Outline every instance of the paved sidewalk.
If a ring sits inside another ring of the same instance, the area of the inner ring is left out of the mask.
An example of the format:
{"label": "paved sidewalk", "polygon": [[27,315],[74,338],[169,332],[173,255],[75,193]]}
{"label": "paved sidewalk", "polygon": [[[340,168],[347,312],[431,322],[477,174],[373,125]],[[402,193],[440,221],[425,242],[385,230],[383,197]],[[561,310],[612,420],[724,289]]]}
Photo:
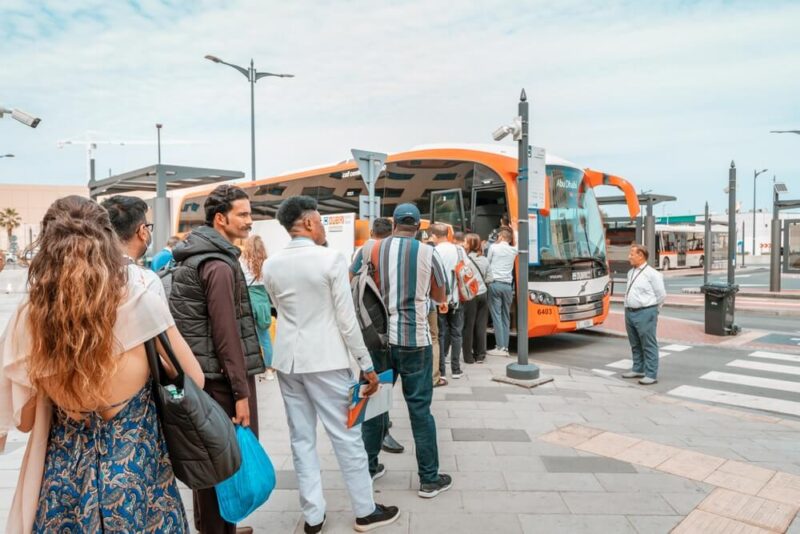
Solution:
{"label": "paved sidewalk", "polygon": [[[532,391],[491,381],[491,376],[502,375],[508,359],[490,358],[487,365],[467,365],[464,378],[436,390],[433,410],[437,421],[441,470],[454,476],[454,488],[430,501],[416,496],[418,484],[409,421],[399,388],[395,392],[393,435],[407,447],[401,455],[381,454],[389,473],[375,483],[376,501],[401,506],[401,520],[381,531],[411,533],[608,533],[664,533],[681,524],[681,532],[781,532],[794,519],[791,532],[800,532],[800,520],[794,520],[800,498],[800,423],[749,412],[709,406],[662,396],[623,380],[542,364],[542,371],[556,380]],[[259,532],[302,532],[302,522],[290,452],[288,431],[277,382],[258,383],[262,441],[278,471],[278,485],[268,502],[246,521]],[[319,449],[328,506],[328,533],[353,532],[349,503],[329,441],[320,427]],[[4,523],[23,451],[23,436],[11,433],[7,454],[0,456],[0,526]],[[190,492],[183,490],[186,506],[191,509]],[[577,431],[579,439],[558,439]],[[602,434],[601,442],[584,443]],[[691,514],[691,523],[681,523]]]}
{"label": "paved sidewalk", "polygon": [[[757,312],[764,315],[768,315],[800,317],[800,302],[794,298],[774,298],[765,293],[765,296],[745,296],[737,295],[735,301],[736,310],[741,311]],[[705,306],[705,295],[698,293],[688,294],[668,294],[663,305],[668,307],[698,309],[702,310]],[[610,300],[615,303],[623,303],[624,294],[613,294]]]}

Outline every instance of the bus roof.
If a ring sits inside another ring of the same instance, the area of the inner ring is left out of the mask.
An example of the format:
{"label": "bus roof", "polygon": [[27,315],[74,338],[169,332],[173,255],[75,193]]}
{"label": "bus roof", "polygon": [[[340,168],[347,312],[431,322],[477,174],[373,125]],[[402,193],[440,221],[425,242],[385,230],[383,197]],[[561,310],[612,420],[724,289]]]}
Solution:
{"label": "bus roof", "polygon": [[[440,144],[426,144],[414,146],[407,150],[389,153],[389,158],[395,160],[402,159],[403,155],[420,151],[455,150],[472,151],[504,156],[516,159],[518,150],[516,145],[454,143],[450,144],[444,143]],[[305,167],[284,172],[271,178],[277,178],[308,173],[314,171],[323,171],[334,167],[347,166],[355,167],[354,159],[348,159],[324,164]],[[580,166],[570,161],[546,152],[546,165],[556,165],[570,167],[583,170]]]}

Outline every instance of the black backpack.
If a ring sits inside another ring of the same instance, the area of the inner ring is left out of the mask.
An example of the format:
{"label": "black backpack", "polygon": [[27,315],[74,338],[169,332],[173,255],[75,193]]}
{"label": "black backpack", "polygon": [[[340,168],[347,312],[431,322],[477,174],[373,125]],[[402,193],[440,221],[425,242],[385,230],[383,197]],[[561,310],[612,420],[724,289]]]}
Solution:
{"label": "black backpack", "polygon": [[388,312],[376,280],[378,257],[380,246],[380,241],[374,241],[366,243],[361,251],[362,257],[362,266],[351,281],[351,288],[357,319],[360,326],[366,347],[371,351],[385,350],[388,346],[388,327],[389,321]]}

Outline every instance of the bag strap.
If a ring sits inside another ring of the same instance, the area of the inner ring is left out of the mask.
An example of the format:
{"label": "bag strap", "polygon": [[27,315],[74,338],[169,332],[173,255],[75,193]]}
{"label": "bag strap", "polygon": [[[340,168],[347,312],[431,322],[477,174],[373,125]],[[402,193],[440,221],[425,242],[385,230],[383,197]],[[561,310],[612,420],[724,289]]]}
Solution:
{"label": "bag strap", "polygon": [[483,283],[486,287],[486,283],[485,278],[479,267],[469,255],[468,253],[467,257],[472,264],[475,268],[481,278],[481,279]]}
{"label": "bag strap", "polygon": [[370,247],[368,251],[368,268],[371,269],[371,275],[376,285],[380,290],[379,262],[380,246],[382,240],[374,240],[369,245]]}
{"label": "bag strap", "polygon": [[173,351],[166,332],[162,332],[155,337],[145,342],[145,349],[152,377],[158,384],[162,384],[161,367],[159,364],[159,357],[155,342],[157,338],[164,350],[165,355],[177,372],[177,379],[182,379],[184,376],[184,372]]}

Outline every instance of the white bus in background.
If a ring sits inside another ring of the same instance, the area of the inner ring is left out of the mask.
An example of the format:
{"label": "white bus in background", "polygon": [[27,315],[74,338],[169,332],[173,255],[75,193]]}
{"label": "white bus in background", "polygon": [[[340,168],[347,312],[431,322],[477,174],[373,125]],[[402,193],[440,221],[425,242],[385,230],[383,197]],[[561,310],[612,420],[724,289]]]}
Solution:
{"label": "white bus in background", "polygon": [[[662,270],[667,270],[679,268],[685,268],[702,267],[707,257],[704,239],[704,228],[702,224],[656,224],[655,228],[656,238],[656,250],[657,266]],[[722,225],[712,225],[712,243],[716,243],[713,249],[722,250],[719,245],[720,234],[727,234],[727,227]]]}

